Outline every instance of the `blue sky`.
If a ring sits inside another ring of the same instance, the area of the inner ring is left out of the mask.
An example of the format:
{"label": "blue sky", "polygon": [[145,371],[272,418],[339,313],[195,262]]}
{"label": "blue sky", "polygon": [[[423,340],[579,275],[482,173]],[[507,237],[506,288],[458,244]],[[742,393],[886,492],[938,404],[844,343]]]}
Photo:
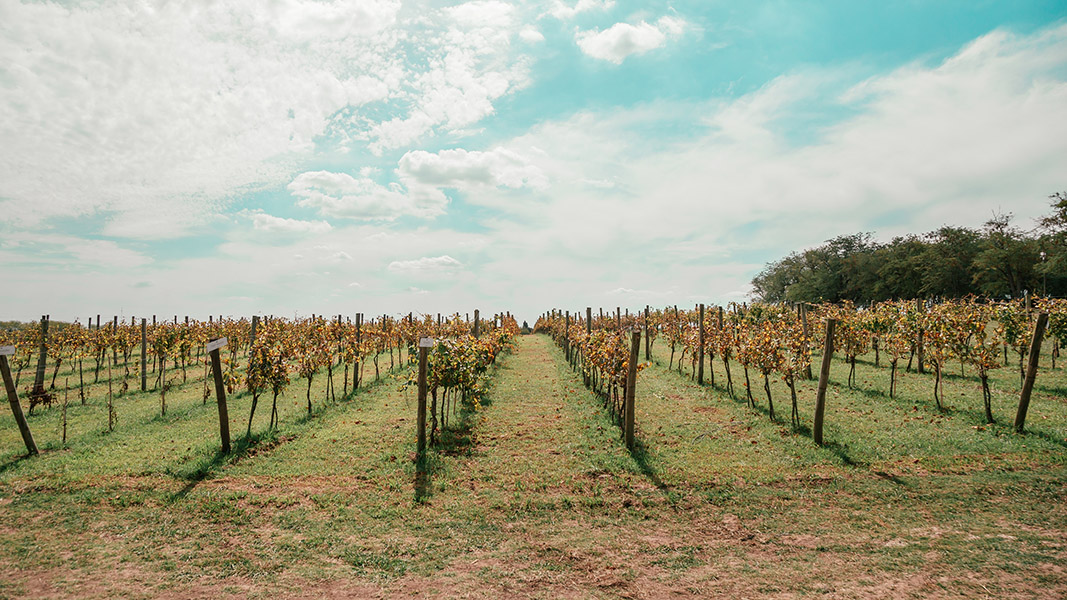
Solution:
{"label": "blue sky", "polygon": [[747,298],[749,280],[766,262],[841,234],[872,230],[880,240],[946,225],[979,226],[996,212],[1011,212],[1024,228],[1048,210],[1047,194],[1067,189],[1067,5],[1061,2],[640,2],[585,0],[440,2],[428,0],[178,2],[154,8],[126,2],[48,3],[0,1],[0,250],[0,277],[5,283],[4,318],[170,315],[453,312],[510,310],[530,320],[545,309],[724,302]]}

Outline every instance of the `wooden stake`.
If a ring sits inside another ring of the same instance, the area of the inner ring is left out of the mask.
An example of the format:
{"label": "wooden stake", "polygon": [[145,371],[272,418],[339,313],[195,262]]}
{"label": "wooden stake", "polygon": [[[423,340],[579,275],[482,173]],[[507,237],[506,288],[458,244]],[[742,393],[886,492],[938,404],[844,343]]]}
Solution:
{"label": "wooden stake", "polygon": [[[37,447],[27,423],[18,398],[17,391],[12,378],[10,368],[6,354],[0,352],[0,369],[11,408],[16,422],[28,451],[29,454],[40,454]],[[12,354],[15,347],[9,347]]]}
{"label": "wooden stake", "polygon": [[[221,365],[220,352],[221,345],[210,349],[209,353],[214,380],[218,407],[220,434],[223,454],[231,452],[228,418],[228,413],[226,401],[226,395]],[[213,339],[209,344],[210,347],[216,340]]]}
{"label": "wooden stake", "polygon": [[421,469],[424,464],[426,449],[427,390],[427,364],[429,345],[423,345],[430,339],[420,340],[419,355],[417,421],[417,445],[416,460]]}
{"label": "wooden stake", "polygon": [[636,330],[632,334],[632,340],[626,384],[626,402],[624,416],[624,439],[628,450],[634,450],[634,428],[636,387],[637,365],[638,361],[641,337],[640,331]]}
{"label": "wooden stake", "polygon": [[698,349],[697,358],[698,364],[697,381],[699,385],[703,385],[704,373],[704,359],[705,337],[703,325],[704,321],[705,305],[701,302],[698,307]]}
{"label": "wooden stake", "polygon": [[647,362],[651,360],[650,346],[649,325],[649,308],[650,308],[647,304],[644,310],[645,345],[645,358]]}
{"label": "wooden stake", "polygon": [[1016,432],[1020,433],[1024,431],[1025,421],[1038,368],[1040,351],[1044,333],[1046,328],[1049,314],[1041,311],[1038,315],[1031,344],[1027,369],[1018,407],[1014,425]]}
{"label": "wooden stake", "polygon": [[146,349],[147,341],[146,333],[147,321],[144,317],[141,321],[141,391],[146,391],[147,387],[147,347]]}
{"label": "wooden stake", "polygon": [[831,361],[833,353],[833,334],[837,319],[827,319],[826,328],[826,335],[824,344],[822,362],[819,379],[814,417],[813,438],[816,445],[823,445],[823,427],[825,407],[825,398],[830,372]]}

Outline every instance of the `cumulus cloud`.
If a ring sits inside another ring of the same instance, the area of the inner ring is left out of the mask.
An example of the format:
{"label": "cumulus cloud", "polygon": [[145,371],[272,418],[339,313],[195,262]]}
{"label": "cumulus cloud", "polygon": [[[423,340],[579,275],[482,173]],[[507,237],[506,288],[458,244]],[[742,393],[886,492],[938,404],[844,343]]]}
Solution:
{"label": "cumulus cloud", "polygon": [[348,174],[325,171],[302,172],[286,187],[298,200],[297,204],[302,207],[312,208],[327,216],[369,220],[392,220],[404,215],[428,217],[442,213],[447,198],[437,190],[420,188],[414,193],[397,183],[384,186],[367,177],[354,177]]}
{"label": "cumulus cloud", "polygon": [[255,230],[271,233],[325,233],[333,228],[327,221],[308,221],[277,217],[263,213],[257,213],[252,216],[253,226]]}
{"label": "cumulus cloud", "polygon": [[560,20],[568,20],[581,13],[596,10],[605,11],[609,10],[615,6],[614,0],[579,0],[573,5],[566,3],[561,0],[555,0],[547,13]]}
{"label": "cumulus cloud", "polygon": [[[337,1],[283,0],[276,2],[237,0],[229,3],[138,5],[108,0],[88,4],[4,3],[0,47],[0,139],[0,204],[8,221],[30,228],[50,218],[103,214],[109,235],[135,237],[176,237],[202,226],[239,194],[284,184],[308,156],[321,150],[345,152],[365,143],[376,152],[409,144],[434,131],[462,129],[493,113],[495,100],[527,84],[529,67],[509,42],[522,26],[508,2],[481,0],[446,8],[407,7],[398,0]],[[143,212],[168,215],[144,225]]]}
{"label": "cumulus cloud", "polygon": [[422,151],[407,152],[398,163],[401,176],[424,185],[451,188],[465,188],[473,186],[500,186],[510,188],[530,187],[540,189],[547,187],[547,180],[541,171],[516,152],[503,148],[498,148],[488,151],[468,151],[464,149],[454,149],[433,153]]}
{"label": "cumulus cloud", "polygon": [[580,31],[576,34],[576,40],[579,47],[584,53],[594,58],[620,64],[629,56],[644,53],[663,46],[669,37],[679,35],[685,30],[686,22],[674,17],[664,16],[653,24],[642,21],[635,25],[627,23],[618,23],[603,31],[596,30]]}
{"label": "cumulus cloud", "polygon": [[408,274],[431,273],[437,273],[450,271],[462,268],[462,263],[448,255],[443,255],[434,257],[425,257],[414,260],[398,261],[394,261],[389,264],[387,268],[390,272]]}

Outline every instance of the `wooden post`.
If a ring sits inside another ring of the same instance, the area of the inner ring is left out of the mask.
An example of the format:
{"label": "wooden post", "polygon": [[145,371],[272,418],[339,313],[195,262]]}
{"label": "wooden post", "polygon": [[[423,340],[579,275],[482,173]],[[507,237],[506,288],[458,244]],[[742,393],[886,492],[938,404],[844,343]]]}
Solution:
{"label": "wooden post", "polygon": [[[802,325],[803,334],[805,343],[810,345],[810,330],[807,317],[807,303],[799,303],[799,309]],[[813,379],[811,367],[810,356],[809,354],[809,359],[805,369],[805,378],[809,380]]]}
{"label": "wooden post", "polygon": [[259,321],[259,316],[255,314],[252,318],[250,340],[250,346],[249,350],[251,351],[251,347],[255,342]]}
{"label": "wooden post", "polygon": [[825,407],[825,398],[830,372],[831,361],[833,353],[833,334],[837,320],[831,318],[826,321],[826,332],[815,408],[813,430],[813,438],[816,445],[823,445],[823,427]]}
{"label": "wooden post", "polygon": [[1016,432],[1021,433],[1023,432],[1032,390],[1035,382],[1039,362],[1039,358],[1043,337],[1049,316],[1047,312],[1042,312],[1038,314],[1033,337],[1031,343],[1027,369],[1018,407],[1014,425]]}
{"label": "wooden post", "polygon": [[422,338],[419,344],[417,422],[417,448],[416,457],[418,466],[424,464],[426,445],[427,394],[427,367],[428,351],[433,342],[431,338]]}
{"label": "wooden post", "polygon": [[[118,316],[114,316],[113,319],[112,330],[112,334],[117,336],[118,330]],[[117,366],[118,358],[117,350],[119,349],[117,343],[113,349],[113,355],[112,364]]]}
{"label": "wooden post", "polygon": [[571,359],[569,334],[570,316],[569,311],[566,311],[565,319],[564,340],[564,349],[566,358],[569,364]]}
{"label": "wooden post", "polygon": [[[916,350],[917,348],[918,367],[917,369],[919,374],[925,373],[924,362],[923,337],[924,333],[922,327],[920,326],[918,330]],[[925,308],[921,299],[916,298],[916,307],[918,312],[921,313],[925,312]]]}
{"label": "wooden post", "polygon": [[616,326],[620,328],[621,328],[621,308],[617,306],[616,313]]}
{"label": "wooden post", "polygon": [[474,317],[473,334],[475,338],[480,338],[480,311],[476,308],[474,312]]}
{"label": "wooden post", "polygon": [[142,318],[141,323],[141,391],[146,391],[147,387],[147,339],[146,332],[147,322],[146,318]]}
{"label": "wooden post", "polygon": [[11,409],[29,454],[40,454],[24,415],[17,395],[17,391],[12,378],[7,356],[15,354],[15,346],[7,346],[0,349],[0,369]]}
{"label": "wooden post", "polygon": [[627,448],[632,451],[634,447],[634,428],[636,387],[637,365],[639,358],[641,335],[639,330],[634,330],[632,334],[632,340],[626,384],[626,400],[624,412],[624,438]]}
{"label": "wooden post", "polygon": [[219,417],[220,434],[223,453],[229,453],[231,449],[225,389],[223,379],[220,356],[220,348],[227,344],[226,338],[211,340],[206,347],[210,357],[215,386]]}
{"label": "wooden post", "polygon": [[34,384],[31,393],[31,397],[37,394],[44,394],[44,386],[47,358],[47,340],[49,325],[49,319],[47,315],[42,315],[41,320],[41,336],[39,346],[39,355]]}
{"label": "wooden post", "polygon": [[361,343],[362,341],[361,330],[363,318],[363,313],[356,313],[356,343],[360,350],[356,354],[356,358],[353,369],[353,389],[357,389],[359,387],[360,379],[360,367],[363,349]]}
{"label": "wooden post", "polygon": [[704,366],[703,362],[704,358],[705,336],[703,327],[704,321],[705,305],[701,302],[698,307],[698,346],[697,359],[698,363],[697,380],[699,385],[703,385]]}
{"label": "wooden post", "polygon": [[647,304],[644,310],[645,345],[645,358],[647,362],[651,360],[650,346],[649,325],[649,307]]}

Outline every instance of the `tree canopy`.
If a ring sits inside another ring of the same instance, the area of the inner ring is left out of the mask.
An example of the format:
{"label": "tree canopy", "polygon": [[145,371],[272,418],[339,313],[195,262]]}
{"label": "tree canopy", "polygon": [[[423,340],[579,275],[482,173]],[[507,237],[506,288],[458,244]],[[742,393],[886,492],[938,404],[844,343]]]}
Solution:
{"label": "tree canopy", "polygon": [[1000,298],[1019,297],[1026,292],[1059,296],[1067,295],[1067,191],[1050,195],[1052,212],[1031,232],[1012,225],[1012,214],[996,215],[979,229],[945,226],[929,233],[898,237],[887,243],[877,243],[869,232],[838,236],[817,247],[793,253],[766,266],[752,281],[754,295],[765,302],[836,302],[844,300],[861,303],[920,297],[960,298],[970,295]]}

